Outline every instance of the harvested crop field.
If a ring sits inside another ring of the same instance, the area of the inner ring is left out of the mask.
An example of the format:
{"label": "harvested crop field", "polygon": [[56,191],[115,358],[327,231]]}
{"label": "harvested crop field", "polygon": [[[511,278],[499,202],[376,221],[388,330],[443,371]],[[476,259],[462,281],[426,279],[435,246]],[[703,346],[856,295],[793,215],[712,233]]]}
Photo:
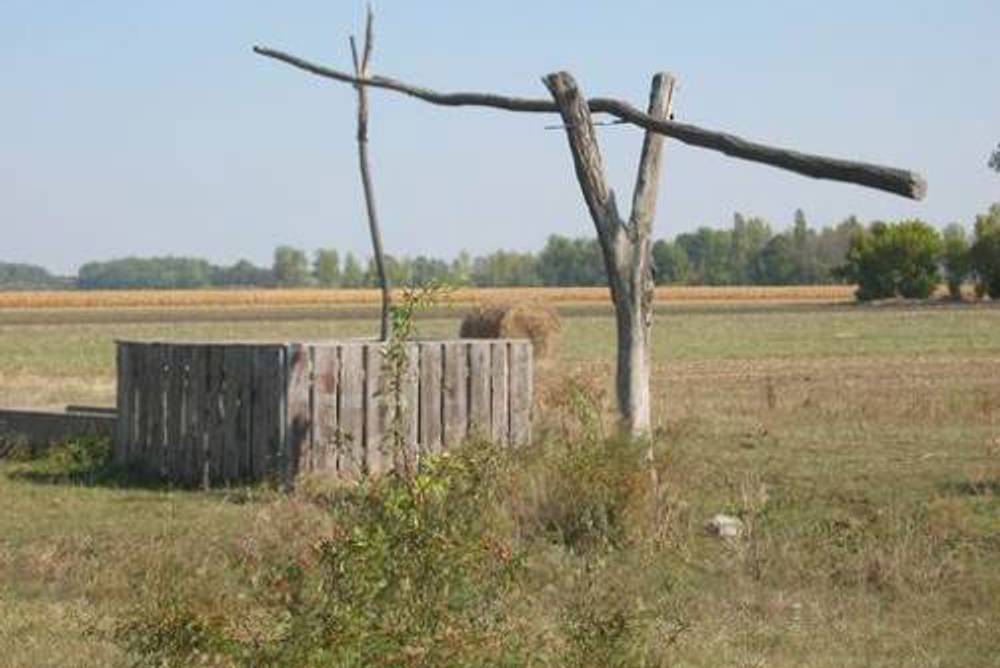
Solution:
{"label": "harvested crop field", "polygon": [[[796,288],[766,299],[712,291],[658,308],[654,344],[654,416],[662,493],[654,523],[635,513],[632,477],[616,477],[615,448],[609,444],[614,325],[604,291],[568,291],[574,299],[549,294],[564,318],[559,350],[538,369],[537,453],[518,460],[512,486],[497,504],[498,555],[519,554],[520,574],[505,585],[482,628],[453,627],[407,659],[416,666],[432,645],[487,656],[502,646],[514,665],[560,665],[835,666],[995,666],[1000,646],[1000,309],[987,305],[854,307],[846,287],[806,296]],[[262,488],[199,492],[137,487],[66,474],[67,458],[0,465],[0,666],[123,665],[144,660],[122,620],[144,620],[146,632],[167,632],[170,620],[193,620],[235,642],[279,632],[272,601],[261,594],[269,563],[315,564],[316,542],[338,533],[338,517],[328,511],[324,495],[304,492],[289,498]],[[238,317],[200,310],[205,304],[169,302],[159,309],[147,293],[113,293],[99,320],[77,317],[88,304],[48,302],[30,318],[10,300],[0,311],[0,405],[110,404],[114,393],[112,341],[117,338],[333,338],[374,333],[376,309],[364,303],[300,302],[301,312],[261,303],[234,304]],[[430,312],[417,326],[427,336],[456,335],[464,307],[456,305]],[[740,517],[746,529],[737,540],[708,535],[705,522],[717,512]],[[239,665],[220,651],[203,656],[207,665]],[[163,609],[164,591],[184,605]],[[218,293],[187,293],[191,301]],[[301,294],[273,291],[267,299]],[[603,507],[590,503],[600,491]]]}
{"label": "harvested crop field", "polygon": [[[380,292],[373,289],[293,289],[235,290],[155,290],[0,292],[0,309],[72,309],[109,308],[114,309],[227,307],[234,308],[289,308],[372,305],[379,303]],[[657,287],[656,298],[662,302],[736,302],[806,303],[845,302],[853,300],[853,287],[840,285],[824,286],[716,287]],[[447,303],[465,304],[488,301],[507,302],[528,300],[554,304],[583,303],[603,303],[608,301],[608,290],[602,287],[586,288],[463,288],[452,291],[442,299]]]}

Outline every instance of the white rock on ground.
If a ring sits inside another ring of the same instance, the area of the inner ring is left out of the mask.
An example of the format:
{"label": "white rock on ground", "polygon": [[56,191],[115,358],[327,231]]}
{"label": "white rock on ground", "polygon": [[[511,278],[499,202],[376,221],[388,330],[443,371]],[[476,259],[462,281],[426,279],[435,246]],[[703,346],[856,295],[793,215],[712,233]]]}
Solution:
{"label": "white rock on ground", "polygon": [[724,538],[737,538],[743,535],[744,527],[744,523],[738,518],[722,514],[716,514],[707,524],[706,528],[712,534]]}

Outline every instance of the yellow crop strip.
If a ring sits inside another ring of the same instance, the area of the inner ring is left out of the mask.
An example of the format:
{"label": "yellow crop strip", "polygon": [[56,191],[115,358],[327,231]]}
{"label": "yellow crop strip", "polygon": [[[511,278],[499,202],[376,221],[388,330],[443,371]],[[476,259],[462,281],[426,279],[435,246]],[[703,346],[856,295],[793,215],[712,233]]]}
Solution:
{"label": "yellow crop strip", "polygon": [[[36,309],[207,308],[279,308],[377,305],[380,299],[380,292],[369,289],[304,289],[219,290],[132,290],[110,291],[30,291],[0,292],[0,309]],[[778,303],[843,302],[853,300],[854,286],[835,285],[807,286],[671,286],[656,288],[657,302],[773,302]],[[609,302],[608,289],[599,287],[578,288],[460,288],[450,293],[445,300],[454,303],[537,301],[552,304]]]}

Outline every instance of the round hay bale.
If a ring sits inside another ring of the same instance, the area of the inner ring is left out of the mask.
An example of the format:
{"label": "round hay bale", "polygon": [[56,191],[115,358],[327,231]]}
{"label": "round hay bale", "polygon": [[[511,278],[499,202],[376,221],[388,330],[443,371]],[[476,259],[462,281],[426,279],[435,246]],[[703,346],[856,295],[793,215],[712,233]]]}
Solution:
{"label": "round hay bale", "polygon": [[561,330],[561,322],[555,310],[548,306],[531,303],[522,304],[493,304],[479,305],[462,319],[459,336],[465,338],[526,338],[531,340],[535,359],[546,359],[554,353]]}

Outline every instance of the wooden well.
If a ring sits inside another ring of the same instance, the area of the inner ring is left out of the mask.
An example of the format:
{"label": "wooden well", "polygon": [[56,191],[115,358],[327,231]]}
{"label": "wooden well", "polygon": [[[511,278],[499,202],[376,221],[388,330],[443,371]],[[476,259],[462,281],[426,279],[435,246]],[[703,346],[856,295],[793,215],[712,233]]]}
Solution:
{"label": "wooden well", "polygon": [[180,485],[213,485],[274,479],[290,484],[302,473],[328,473],[351,477],[364,473],[376,474],[394,466],[385,435],[390,428],[397,428],[414,454],[437,453],[475,436],[506,445],[522,445],[530,440],[532,396],[532,349],[528,340],[444,340],[407,343],[409,366],[403,378],[403,410],[399,421],[390,420],[392,401],[384,390],[383,342],[363,341],[296,343],[117,342],[118,420],[114,452],[116,462],[140,466]]}

